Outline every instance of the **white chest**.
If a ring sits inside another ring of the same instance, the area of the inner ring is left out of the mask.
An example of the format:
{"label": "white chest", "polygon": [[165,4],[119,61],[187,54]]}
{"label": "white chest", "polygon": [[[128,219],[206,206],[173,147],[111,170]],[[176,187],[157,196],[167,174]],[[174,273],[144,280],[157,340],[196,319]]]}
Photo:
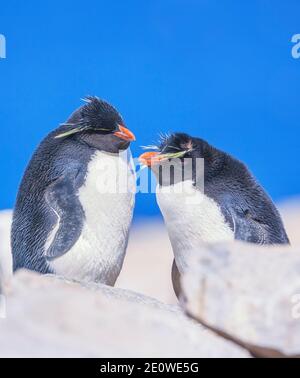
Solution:
{"label": "white chest", "polygon": [[78,195],[85,214],[85,220],[81,235],[76,243],[66,254],[51,263],[56,273],[71,279],[82,281],[93,281],[113,285],[120,273],[125,255],[134,206],[135,190],[135,177],[131,153],[127,151],[119,155],[97,152],[93,157],[88,166],[86,179],[84,184],[80,189]]}
{"label": "white chest", "polygon": [[193,186],[191,181],[184,181],[173,186],[157,187],[157,201],[163,215],[173,250],[177,266],[180,271],[185,268],[188,259],[188,255],[198,248],[202,243],[206,243],[233,240],[234,236],[233,232],[226,222],[218,204]]}

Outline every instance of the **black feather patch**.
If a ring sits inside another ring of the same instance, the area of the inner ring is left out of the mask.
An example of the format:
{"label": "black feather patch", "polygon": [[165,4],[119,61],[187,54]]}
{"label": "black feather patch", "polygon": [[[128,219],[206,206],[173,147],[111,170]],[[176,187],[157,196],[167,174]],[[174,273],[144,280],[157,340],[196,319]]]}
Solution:
{"label": "black feather patch", "polygon": [[88,96],[83,99],[86,103],[81,109],[81,116],[80,125],[88,127],[92,129],[99,130],[99,129],[108,131],[113,130],[117,127],[117,124],[121,124],[123,123],[121,115],[118,112],[113,106],[97,97]]}
{"label": "black feather patch", "polygon": [[54,137],[57,138],[61,138],[85,131],[92,130],[94,131],[113,132],[118,129],[119,125],[123,125],[123,121],[121,116],[118,112],[113,106],[97,97],[92,96],[88,96],[83,99],[87,104],[84,105],[73,114],[70,120],[60,126],[66,126],[67,128],[62,130],[64,131]]}

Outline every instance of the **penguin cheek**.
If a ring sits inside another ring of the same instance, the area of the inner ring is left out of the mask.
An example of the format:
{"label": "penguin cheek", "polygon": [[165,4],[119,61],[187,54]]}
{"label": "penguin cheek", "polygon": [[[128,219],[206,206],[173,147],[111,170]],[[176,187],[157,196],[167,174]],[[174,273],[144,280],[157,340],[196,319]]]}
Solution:
{"label": "penguin cheek", "polygon": [[117,153],[121,151],[125,150],[129,147],[130,143],[129,141],[126,141],[119,138],[112,133],[103,136],[102,140],[103,150],[110,153]]}
{"label": "penguin cheek", "polygon": [[125,150],[130,146],[130,142],[128,141],[122,141],[120,142],[119,143],[119,150]]}

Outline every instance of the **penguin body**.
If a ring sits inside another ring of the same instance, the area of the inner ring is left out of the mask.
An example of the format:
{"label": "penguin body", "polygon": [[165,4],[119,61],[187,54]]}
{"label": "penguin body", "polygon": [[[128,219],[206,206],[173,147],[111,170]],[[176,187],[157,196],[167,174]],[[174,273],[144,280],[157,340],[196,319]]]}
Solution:
{"label": "penguin body", "polygon": [[119,275],[126,251],[129,229],[133,213],[135,190],[135,178],[129,146],[130,141],[134,140],[133,134],[123,126],[122,118],[113,107],[97,98],[88,98],[87,104],[77,110],[66,123],[48,135],[42,142],[34,154],[26,170],[19,190],[13,217],[12,238],[13,269],[25,268],[42,273],[54,273],[73,280],[98,282],[113,285]]}
{"label": "penguin body", "polygon": [[[176,133],[164,139],[155,152],[146,152],[140,158],[141,162],[151,168],[158,180],[157,191],[157,201],[164,218],[174,253],[175,260],[172,270],[173,285],[177,295],[178,293],[180,272],[184,271],[189,254],[196,250],[204,243],[229,241],[235,239],[258,244],[285,244],[289,243],[280,215],[272,201],[243,163],[226,153],[215,148],[202,139],[192,137],[182,133]],[[202,159],[204,163],[201,169],[197,171],[197,159]],[[170,175],[170,169],[161,169],[168,164],[173,167]]]}
{"label": "penguin body", "polygon": [[230,226],[226,221],[224,216],[218,204],[211,198],[203,193],[194,186],[192,180],[189,180],[175,184],[171,191],[168,186],[157,186],[156,192],[157,202],[164,218],[177,265],[180,271],[184,270],[187,259],[187,253],[191,252],[199,248],[200,242],[207,243],[234,240],[234,233]]}
{"label": "penguin body", "polygon": [[[84,214],[84,220],[79,238],[68,252],[60,257],[48,263],[56,274],[71,278],[75,277],[79,281],[85,280],[105,283],[113,286],[116,279],[120,273],[125,255],[134,204],[135,176],[130,163],[131,155],[123,154],[116,156],[98,151],[92,157],[88,165],[84,184],[78,190],[77,195]],[[118,181],[119,177],[115,177],[115,173],[119,168],[127,177],[127,182],[123,179],[125,186],[121,188]],[[105,193],[107,187],[117,185],[121,191],[117,193]],[[111,174],[100,177],[103,165]],[[56,231],[55,227],[50,235],[51,241]],[[98,193],[102,193],[101,198]]]}

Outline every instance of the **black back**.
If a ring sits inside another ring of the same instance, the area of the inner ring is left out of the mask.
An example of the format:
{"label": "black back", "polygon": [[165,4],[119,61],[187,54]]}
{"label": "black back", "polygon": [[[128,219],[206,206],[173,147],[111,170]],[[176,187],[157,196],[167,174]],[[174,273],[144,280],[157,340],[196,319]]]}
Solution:
{"label": "black back", "polygon": [[[194,160],[198,158],[204,158],[204,193],[215,201],[220,207],[227,222],[235,233],[235,239],[262,244],[267,244],[290,243],[279,213],[276,207],[266,192],[249,171],[245,164],[226,153],[212,146],[202,139],[190,137],[189,135],[181,133],[176,133],[164,139],[159,147],[160,151],[164,153],[177,152],[180,150],[187,150],[186,155],[181,159],[188,158]],[[203,182],[198,182],[202,178],[197,176],[195,170],[195,163],[192,164],[194,184],[199,189],[203,187]]]}
{"label": "black back", "polygon": [[[76,136],[60,139],[53,138],[64,128],[63,126],[51,133],[44,139],[35,152],[24,174],[18,193],[14,211],[12,227],[12,237],[13,269],[24,268],[33,269],[43,273],[52,273],[45,259],[43,247],[50,231],[54,226],[56,220],[46,202],[45,195],[48,187],[59,178],[64,176],[66,172],[74,171],[78,173],[75,190],[78,190],[84,182],[87,166],[95,150],[79,142]],[[76,202],[76,206],[81,205]]]}

